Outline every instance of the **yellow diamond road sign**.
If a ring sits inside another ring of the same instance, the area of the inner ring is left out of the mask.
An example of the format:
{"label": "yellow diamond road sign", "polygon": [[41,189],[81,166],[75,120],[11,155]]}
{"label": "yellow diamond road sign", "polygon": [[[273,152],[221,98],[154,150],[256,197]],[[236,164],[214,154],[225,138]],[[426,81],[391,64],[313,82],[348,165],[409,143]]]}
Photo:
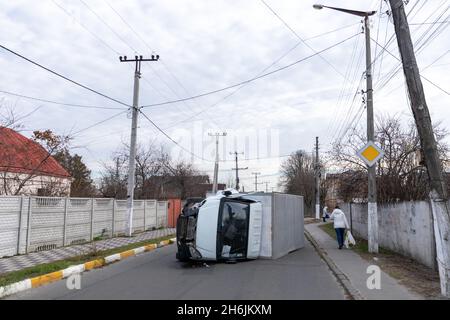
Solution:
{"label": "yellow diamond road sign", "polygon": [[366,145],[357,152],[357,155],[369,166],[373,166],[378,160],[384,156],[384,154],[383,150],[376,145],[371,141],[369,141]]}

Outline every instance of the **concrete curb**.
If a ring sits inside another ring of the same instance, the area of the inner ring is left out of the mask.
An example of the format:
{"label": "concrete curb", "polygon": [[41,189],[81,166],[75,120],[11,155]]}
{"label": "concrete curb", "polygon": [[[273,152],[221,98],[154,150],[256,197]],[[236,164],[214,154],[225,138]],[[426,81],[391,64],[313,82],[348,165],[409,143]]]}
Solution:
{"label": "concrete curb", "polygon": [[304,233],[306,237],[310,242],[318,253],[321,258],[323,259],[330,269],[337,280],[342,286],[349,297],[353,300],[367,300],[356,288],[354,288],[346,274],[341,271],[334,262],[328,255],[324,249],[319,246],[319,245],[310,233],[305,229]]}
{"label": "concrete curb", "polygon": [[68,277],[74,274],[80,274],[87,271],[105,266],[110,264],[142,253],[151,251],[161,247],[163,247],[176,242],[176,238],[172,238],[168,240],[164,240],[157,244],[151,244],[126,251],[83,263],[83,264],[71,266],[65,269],[46,274],[32,278],[27,279],[1,287],[0,288],[0,298],[1,298],[27,290],[51,283]]}

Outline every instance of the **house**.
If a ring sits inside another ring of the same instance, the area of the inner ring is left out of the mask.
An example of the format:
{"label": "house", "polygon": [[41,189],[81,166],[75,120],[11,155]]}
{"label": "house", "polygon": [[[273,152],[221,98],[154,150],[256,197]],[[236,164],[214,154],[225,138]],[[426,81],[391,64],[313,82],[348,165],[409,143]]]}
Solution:
{"label": "house", "polygon": [[13,130],[5,127],[0,127],[0,195],[43,195],[61,196],[70,194],[71,176],[41,145]]}
{"label": "house", "polygon": [[[183,199],[183,200],[190,197],[205,197],[207,192],[212,190],[213,185],[211,183],[208,175],[191,175],[189,176],[152,176],[146,181],[143,189],[138,188],[135,192],[136,197],[139,198],[172,199],[172,198]],[[225,184],[218,183],[218,189],[225,189]]]}

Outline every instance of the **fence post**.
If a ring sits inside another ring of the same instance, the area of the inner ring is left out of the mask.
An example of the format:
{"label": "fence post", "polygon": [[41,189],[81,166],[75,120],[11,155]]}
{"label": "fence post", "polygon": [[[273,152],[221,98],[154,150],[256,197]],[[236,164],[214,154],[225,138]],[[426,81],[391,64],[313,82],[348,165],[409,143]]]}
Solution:
{"label": "fence post", "polygon": [[146,229],[146,201],[144,198],[143,202],[144,200],[144,220],[143,218],[144,230],[143,230],[145,233]]}
{"label": "fence post", "polygon": [[95,212],[94,205],[94,198],[91,198],[91,208],[90,225],[90,241],[93,241],[93,235],[94,213]]}
{"label": "fence post", "polygon": [[20,202],[20,207],[18,224],[18,228],[17,243],[17,253],[15,254],[20,254],[20,247],[22,231],[22,221],[23,213],[24,201],[24,197],[22,194]]}
{"label": "fence post", "polygon": [[63,246],[66,246],[67,238],[67,225],[68,207],[68,198],[66,195],[65,199],[64,208],[64,214],[63,231]]}
{"label": "fence post", "polygon": [[26,242],[25,253],[28,253],[29,245],[30,245],[31,227],[32,208],[32,196],[29,196],[28,212],[27,217],[27,227]]}
{"label": "fence post", "polygon": [[352,205],[353,201],[350,201],[350,205],[349,208],[350,206],[349,212],[350,210],[350,229],[352,234],[353,234],[352,221]]}
{"label": "fence post", "polygon": [[114,237],[115,231],[115,220],[116,204],[116,200],[114,197],[113,201],[112,216],[112,232],[111,237]]}
{"label": "fence post", "polygon": [[156,229],[158,229],[158,202],[159,201],[155,200],[155,206],[156,222]]}

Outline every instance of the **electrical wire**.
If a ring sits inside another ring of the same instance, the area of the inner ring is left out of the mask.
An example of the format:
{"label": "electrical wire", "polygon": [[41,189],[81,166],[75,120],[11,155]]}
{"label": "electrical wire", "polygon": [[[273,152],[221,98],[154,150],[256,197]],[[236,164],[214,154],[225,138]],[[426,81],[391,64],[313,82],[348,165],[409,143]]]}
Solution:
{"label": "electrical wire", "polygon": [[32,64],[45,70],[59,77],[80,87],[114,102],[118,103],[127,107],[131,107],[131,106],[123,102],[100,92],[80,83],[67,77],[40,64],[20,54],[19,53],[0,44],[0,48],[1,48],[13,54],[22,59],[27,61]]}
{"label": "electrical wire", "polygon": [[199,156],[187,149],[182,146],[177,142],[173,139],[162,129],[153,121],[140,109],[139,111],[144,117],[146,119],[159,131],[167,138],[173,143],[186,152],[190,154],[194,157],[202,160],[208,162],[214,162],[214,161],[206,159],[200,156]]}
{"label": "electrical wire", "polygon": [[[448,95],[450,95],[450,93],[445,90],[427,78],[419,73],[420,77],[428,82],[440,90]],[[393,54],[385,48],[380,45],[382,44],[377,43],[372,37],[371,40],[375,42],[378,46],[382,47],[386,52],[397,60],[401,62],[401,59],[400,59]]]}
{"label": "electrical wire", "polygon": [[102,124],[127,112],[129,110],[124,110],[105,119],[95,123],[77,131],[72,134],[72,137],[77,136],[82,132],[86,131],[101,124]]}
{"label": "electrical wire", "polygon": [[0,93],[2,93],[18,97],[37,101],[55,104],[65,106],[82,108],[99,109],[124,110],[122,109],[124,108],[116,107],[106,107],[91,105],[84,105],[68,103],[59,102],[40,98],[34,97],[29,96],[11,92],[10,91],[0,90]]}
{"label": "electrical wire", "polygon": [[189,97],[180,99],[145,105],[142,106],[142,108],[146,108],[150,107],[166,105],[194,99],[210,95],[237,87],[260,79],[279,72],[289,68],[299,63],[309,59],[321,53],[331,49],[359,35],[360,34],[356,34],[334,44],[315,53],[293,62],[289,64],[271,71],[238,83],[221,88],[216,90],[210,91]]}
{"label": "electrical wire", "polygon": [[332,64],[326,59],[322,56],[321,57],[320,52],[318,52],[308,44],[305,41],[288,23],[263,0],[260,0],[271,12],[274,15],[295,35],[299,40],[303,42],[305,46],[306,46],[315,53],[317,53],[319,57],[341,76],[345,79],[345,76]]}

